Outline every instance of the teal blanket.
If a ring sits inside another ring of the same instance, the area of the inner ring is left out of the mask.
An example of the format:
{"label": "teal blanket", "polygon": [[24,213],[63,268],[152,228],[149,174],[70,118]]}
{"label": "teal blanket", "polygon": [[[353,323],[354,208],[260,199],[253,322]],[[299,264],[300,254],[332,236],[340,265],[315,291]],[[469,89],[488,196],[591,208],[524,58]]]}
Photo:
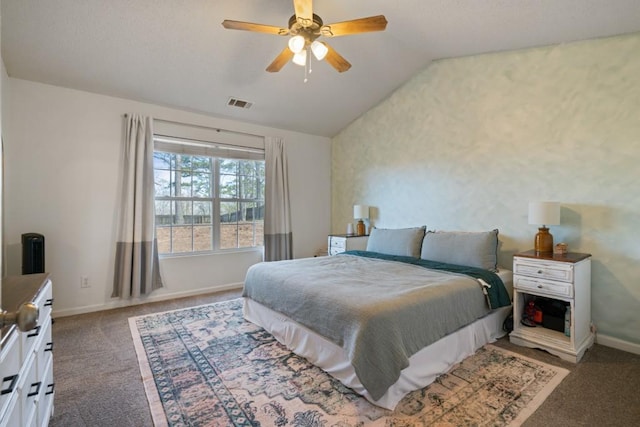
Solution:
{"label": "teal blanket", "polygon": [[484,292],[487,297],[488,307],[492,309],[511,305],[510,297],[502,281],[497,274],[491,271],[479,268],[445,263],[421,259],[413,257],[390,255],[374,252],[355,250],[343,252],[342,254],[347,254],[370,258],[376,258],[391,261],[402,262],[421,266],[430,269],[444,271],[466,275],[483,281],[490,286],[484,286]]}

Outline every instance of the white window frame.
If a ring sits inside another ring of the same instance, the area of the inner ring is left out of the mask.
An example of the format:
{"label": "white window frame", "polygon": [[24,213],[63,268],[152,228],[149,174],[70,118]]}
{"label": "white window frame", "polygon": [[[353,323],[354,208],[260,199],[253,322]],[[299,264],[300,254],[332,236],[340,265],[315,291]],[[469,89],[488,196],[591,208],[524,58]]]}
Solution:
{"label": "white window frame", "polygon": [[[172,202],[179,201],[200,201],[211,202],[212,250],[194,251],[194,235],[192,231],[192,251],[159,253],[161,257],[187,256],[216,253],[224,253],[238,251],[250,251],[263,248],[264,242],[255,242],[255,246],[227,248],[220,248],[221,224],[221,202],[249,203],[264,204],[264,191],[261,199],[241,199],[237,197],[231,198],[221,198],[220,189],[220,159],[264,161],[264,148],[197,140],[154,134],[154,152],[163,152],[193,156],[208,157],[212,159],[211,180],[213,191],[209,191],[209,197],[204,197],[164,196],[156,197],[155,200]],[[171,224],[168,227],[171,240],[171,251],[173,251],[173,234],[171,230],[175,225]],[[192,222],[187,225],[192,228],[197,225]],[[156,231],[160,225],[156,224]]]}

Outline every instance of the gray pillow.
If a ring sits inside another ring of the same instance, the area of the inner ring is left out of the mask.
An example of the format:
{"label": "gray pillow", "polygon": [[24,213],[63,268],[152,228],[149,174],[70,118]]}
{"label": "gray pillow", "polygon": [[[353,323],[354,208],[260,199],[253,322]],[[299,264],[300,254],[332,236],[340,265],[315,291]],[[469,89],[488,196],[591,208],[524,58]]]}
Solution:
{"label": "gray pillow", "polygon": [[430,231],[425,234],[422,245],[420,257],[423,259],[447,263],[481,268],[494,271],[497,270],[498,229],[490,231],[482,232],[440,231]]}
{"label": "gray pillow", "polygon": [[370,235],[367,242],[366,250],[391,255],[419,257],[420,253],[420,246],[424,237],[426,226],[420,227],[397,229],[384,229],[374,228],[370,231]]}

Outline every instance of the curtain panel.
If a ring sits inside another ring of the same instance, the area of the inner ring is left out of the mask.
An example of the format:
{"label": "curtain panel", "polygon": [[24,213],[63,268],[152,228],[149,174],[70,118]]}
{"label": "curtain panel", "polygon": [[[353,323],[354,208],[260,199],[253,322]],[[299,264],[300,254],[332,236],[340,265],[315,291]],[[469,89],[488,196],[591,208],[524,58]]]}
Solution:
{"label": "curtain panel", "polygon": [[286,151],[284,142],[281,138],[271,137],[265,137],[265,203],[264,226],[265,261],[274,261],[292,259],[293,255],[292,233]]}
{"label": "curtain panel", "polygon": [[159,269],[157,242],[155,237],[153,148],[153,133],[152,118],[129,113],[125,118],[125,134],[123,143],[124,157],[124,172],[120,208],[118,236],[116,248],[115,270],[112,297],[129,298],[147,294],[163,286]]}

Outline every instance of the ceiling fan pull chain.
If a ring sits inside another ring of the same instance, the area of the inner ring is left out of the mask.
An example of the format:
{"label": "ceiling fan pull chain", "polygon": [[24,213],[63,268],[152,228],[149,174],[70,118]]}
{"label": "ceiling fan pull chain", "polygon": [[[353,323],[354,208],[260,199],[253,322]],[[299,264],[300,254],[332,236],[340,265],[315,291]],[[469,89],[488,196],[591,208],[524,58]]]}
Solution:
{"label": "ceiling fan pull chain", "polygon": [[310,61],[310,55],[309,48],[307,48],[307,52],[305,64],[305,75],[304,82],[305,84],[308,80],[308,74],[312,73],[311,72]]}

